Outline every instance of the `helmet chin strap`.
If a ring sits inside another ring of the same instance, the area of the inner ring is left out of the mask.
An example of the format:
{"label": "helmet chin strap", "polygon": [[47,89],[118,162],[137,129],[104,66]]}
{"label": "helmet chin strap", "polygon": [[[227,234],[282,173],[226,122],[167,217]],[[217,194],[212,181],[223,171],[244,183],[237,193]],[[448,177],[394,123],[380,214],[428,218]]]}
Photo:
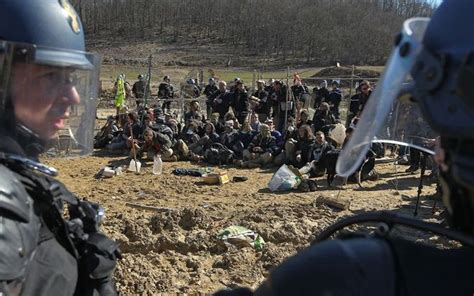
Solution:
{"label": "helmet chin strap", "polygon": [[46,151],[46,147],[48,146],[49,141],[43,140],[38,135],[28,128],[20,123],[15,124],[15,131],[16,133],[14,138],[17,140],[20,145],[24,150],[25,154],[30,158],[37,159],[40,154]]}

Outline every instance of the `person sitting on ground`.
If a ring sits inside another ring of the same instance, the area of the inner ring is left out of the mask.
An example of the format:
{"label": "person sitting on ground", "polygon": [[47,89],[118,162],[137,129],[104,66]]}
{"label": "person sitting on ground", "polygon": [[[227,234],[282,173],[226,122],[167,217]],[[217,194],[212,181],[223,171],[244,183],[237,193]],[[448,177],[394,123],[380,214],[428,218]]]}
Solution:
{"label": "person sitting on ground", "polygon": [[306,109],[302,109],[302,102],[298,102],[297,105],[296,120],[297,124],[296,127],[298,128],[302,126],[303,125],[307,125],[312,126],[313,122],[310,120],[309,119],[309,111]]}
{"label": "person sitting on ground", "polygon": [[237,158],[242,158],[244,149],[247,149],[257,132],[251,128],[251,126],[249,122],[245,121],[242,125],[239,131],[234,139],[234,142],[232,146],[232,149],[235,154]]}
{"label": "person sitting on ground", "polygon": [[326,164],[322,161],[327,153],[336,149],[326,141],[324,133],[320,131],[318,131],[315,136],[316,140],[315,144],[311,146],[310,157],[308,162],[304,167],[309,169],[305,171],[303,167],[299,172],[306,173],[310,173],[310,177],[320,177],[324,175],[326,171]]}
{"label": "person sitting on ground", "polygon": [[172,144],[168,136],[159,132],[155,131],[150,128],[147,128],[144,133],[144,143],[137,152],[137,157],[142,158],[145,152],[148,160],[153,160],[155,155],[160,154],[163,160],[171,160],[173,155],[173,151],[171,147]]}
{"label": "person sitting on ground", "polygon": [[197,142],[190,145],[189,146],[190,159],[196,161],[200,161],[204,158],[204,154],[207,149],[214,143],[220,143],[220,137],[215,131],[214,125],[210,122],[206,122],[204,125],[204,129],[205,133]]}
{"label": "person sitting on ground", "polygon": [[327,135],[332,126],[337,123],[336,119],[330,110],[329,104],[325,102],[323,102],[315,113],[313,119],[313,130],[316,131],[322,131]]}
{"label": "person sitting on ground", "polygon": [[233,151],[233,146],[235,142],[238,135],[237,131],[234,128],[234,121],[230,120],[225,122],[225,128],[224,132],[220,135],[220,142],[229,149]]}
{"label": "person sitting on ground", "polygon": [[182,160],[187,160],[189,157],[189,146],[194,144],[198,142],[200,138],[198,134],[198,130],[199,122],[195,121],[190,121],[186,127],[183,130],[181,134],[180,138],[177,142],[177,146],[179,154],[179,159]]}
{"label": "person sitting on ground", "polygon": [[123,132],[119,134],[110,141],[112,142],[105,147],[111,150],[128,150],[131,148],[132,140],[134,143],[142,133],[142,128],[138,120],[137,114],[132,112],[127,114],[128,121],[123,128]]}
{"label": "person sitting on ground", "polygon": [[116,118],[119,116],[108,116],[106,124],[102,127],[100,131],[95,135],[94,140],[94,148],[97,149],[101,148],[105,148],[119,131],[119,129],[116,123]]}
{"label": "person sitting on ground", "polygon": [[254,138],[247,148],[243,153],[243,159],[244,161],[242,165],[244,167],[254,168],[270,164],[272,161],[274,156],[278,150],[275,139],[271,134],[270,128],[266,124],[262,124],[260,131]]}
{"label": "person sitting on ground", "polygon": [[250,117],[250,125],[252,130],[256,132],[259,132],[260,126],[262,124],[259,120],[258,115],[256,113],[252,113]]}
{"label": "person sitting on ground", "polygon": [[315,143],[315,137],[310,126],[308,125],[302,125],[298,130],[298,139],[295,146],[295,153],[293,157],[292,162],[294,166],[299,168],[309,162],[311,158],[311,154],[313,147]]}
{"label": "person sitting on ground", "polygon": [[192,120],[201,122],[203,118],[200,110],[201,110],[199,103],[197,100],[193,100],[190,104],[190,109],[189,111],[185,113],[184,118],[185,122]]}

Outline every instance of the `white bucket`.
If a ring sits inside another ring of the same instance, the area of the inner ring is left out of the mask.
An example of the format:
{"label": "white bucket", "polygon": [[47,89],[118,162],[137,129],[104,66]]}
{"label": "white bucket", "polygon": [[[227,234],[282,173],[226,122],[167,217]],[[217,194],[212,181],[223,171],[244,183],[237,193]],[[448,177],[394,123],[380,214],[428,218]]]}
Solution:
{"label": "white bucket", "polygon": [[139,173],[141,168],[141,162],[137,160],[136,163],[134,159],[132,159],[129,164],[128,171]]}

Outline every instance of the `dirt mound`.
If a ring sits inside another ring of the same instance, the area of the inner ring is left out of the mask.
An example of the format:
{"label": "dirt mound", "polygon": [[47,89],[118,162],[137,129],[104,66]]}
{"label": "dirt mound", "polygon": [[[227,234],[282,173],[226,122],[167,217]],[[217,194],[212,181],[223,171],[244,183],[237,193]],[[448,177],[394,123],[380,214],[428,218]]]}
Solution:
{"label": "dirt mound", "polygon": [[[342,88],[350,87],[350,80],[344,80],[352,77],[352,67],[329,67],[323,69],[311,76],[311,78],[321,78],[327,80],[330,85],[332,79],[341,79],[340,84]],[[357,68],[357,66],[354,70],[354,81],[359,81],[365,79],[376,79],[380,77],[381,73],[375,70]],[[309,80],[308,82],[309,84],[316,85],[320,83],[320,81]]]}
{"label": "dirt mound", "polygon": [[[323,69],[311,76],[312,77],[319,77],[340,78],[350,78],[352,74],[352,67],[329,67]],[[354,72],[355,77],[368,78],[379,78],[381,74],[379,71],[364,69],[362,69],[355,67]]]}

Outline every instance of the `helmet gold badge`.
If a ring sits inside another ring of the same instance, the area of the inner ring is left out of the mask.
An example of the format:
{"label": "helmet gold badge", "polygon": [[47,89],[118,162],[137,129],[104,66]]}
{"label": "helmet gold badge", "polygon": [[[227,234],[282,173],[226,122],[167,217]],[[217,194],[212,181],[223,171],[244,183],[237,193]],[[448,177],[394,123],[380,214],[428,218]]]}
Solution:
{"label": "helmet gold badge", "polygon": [[80,32],[80,26],[79,17],[73,7],[68,0],[59,0],[59,4],[63,7],[66,17],[74,33],[79,34]]}

